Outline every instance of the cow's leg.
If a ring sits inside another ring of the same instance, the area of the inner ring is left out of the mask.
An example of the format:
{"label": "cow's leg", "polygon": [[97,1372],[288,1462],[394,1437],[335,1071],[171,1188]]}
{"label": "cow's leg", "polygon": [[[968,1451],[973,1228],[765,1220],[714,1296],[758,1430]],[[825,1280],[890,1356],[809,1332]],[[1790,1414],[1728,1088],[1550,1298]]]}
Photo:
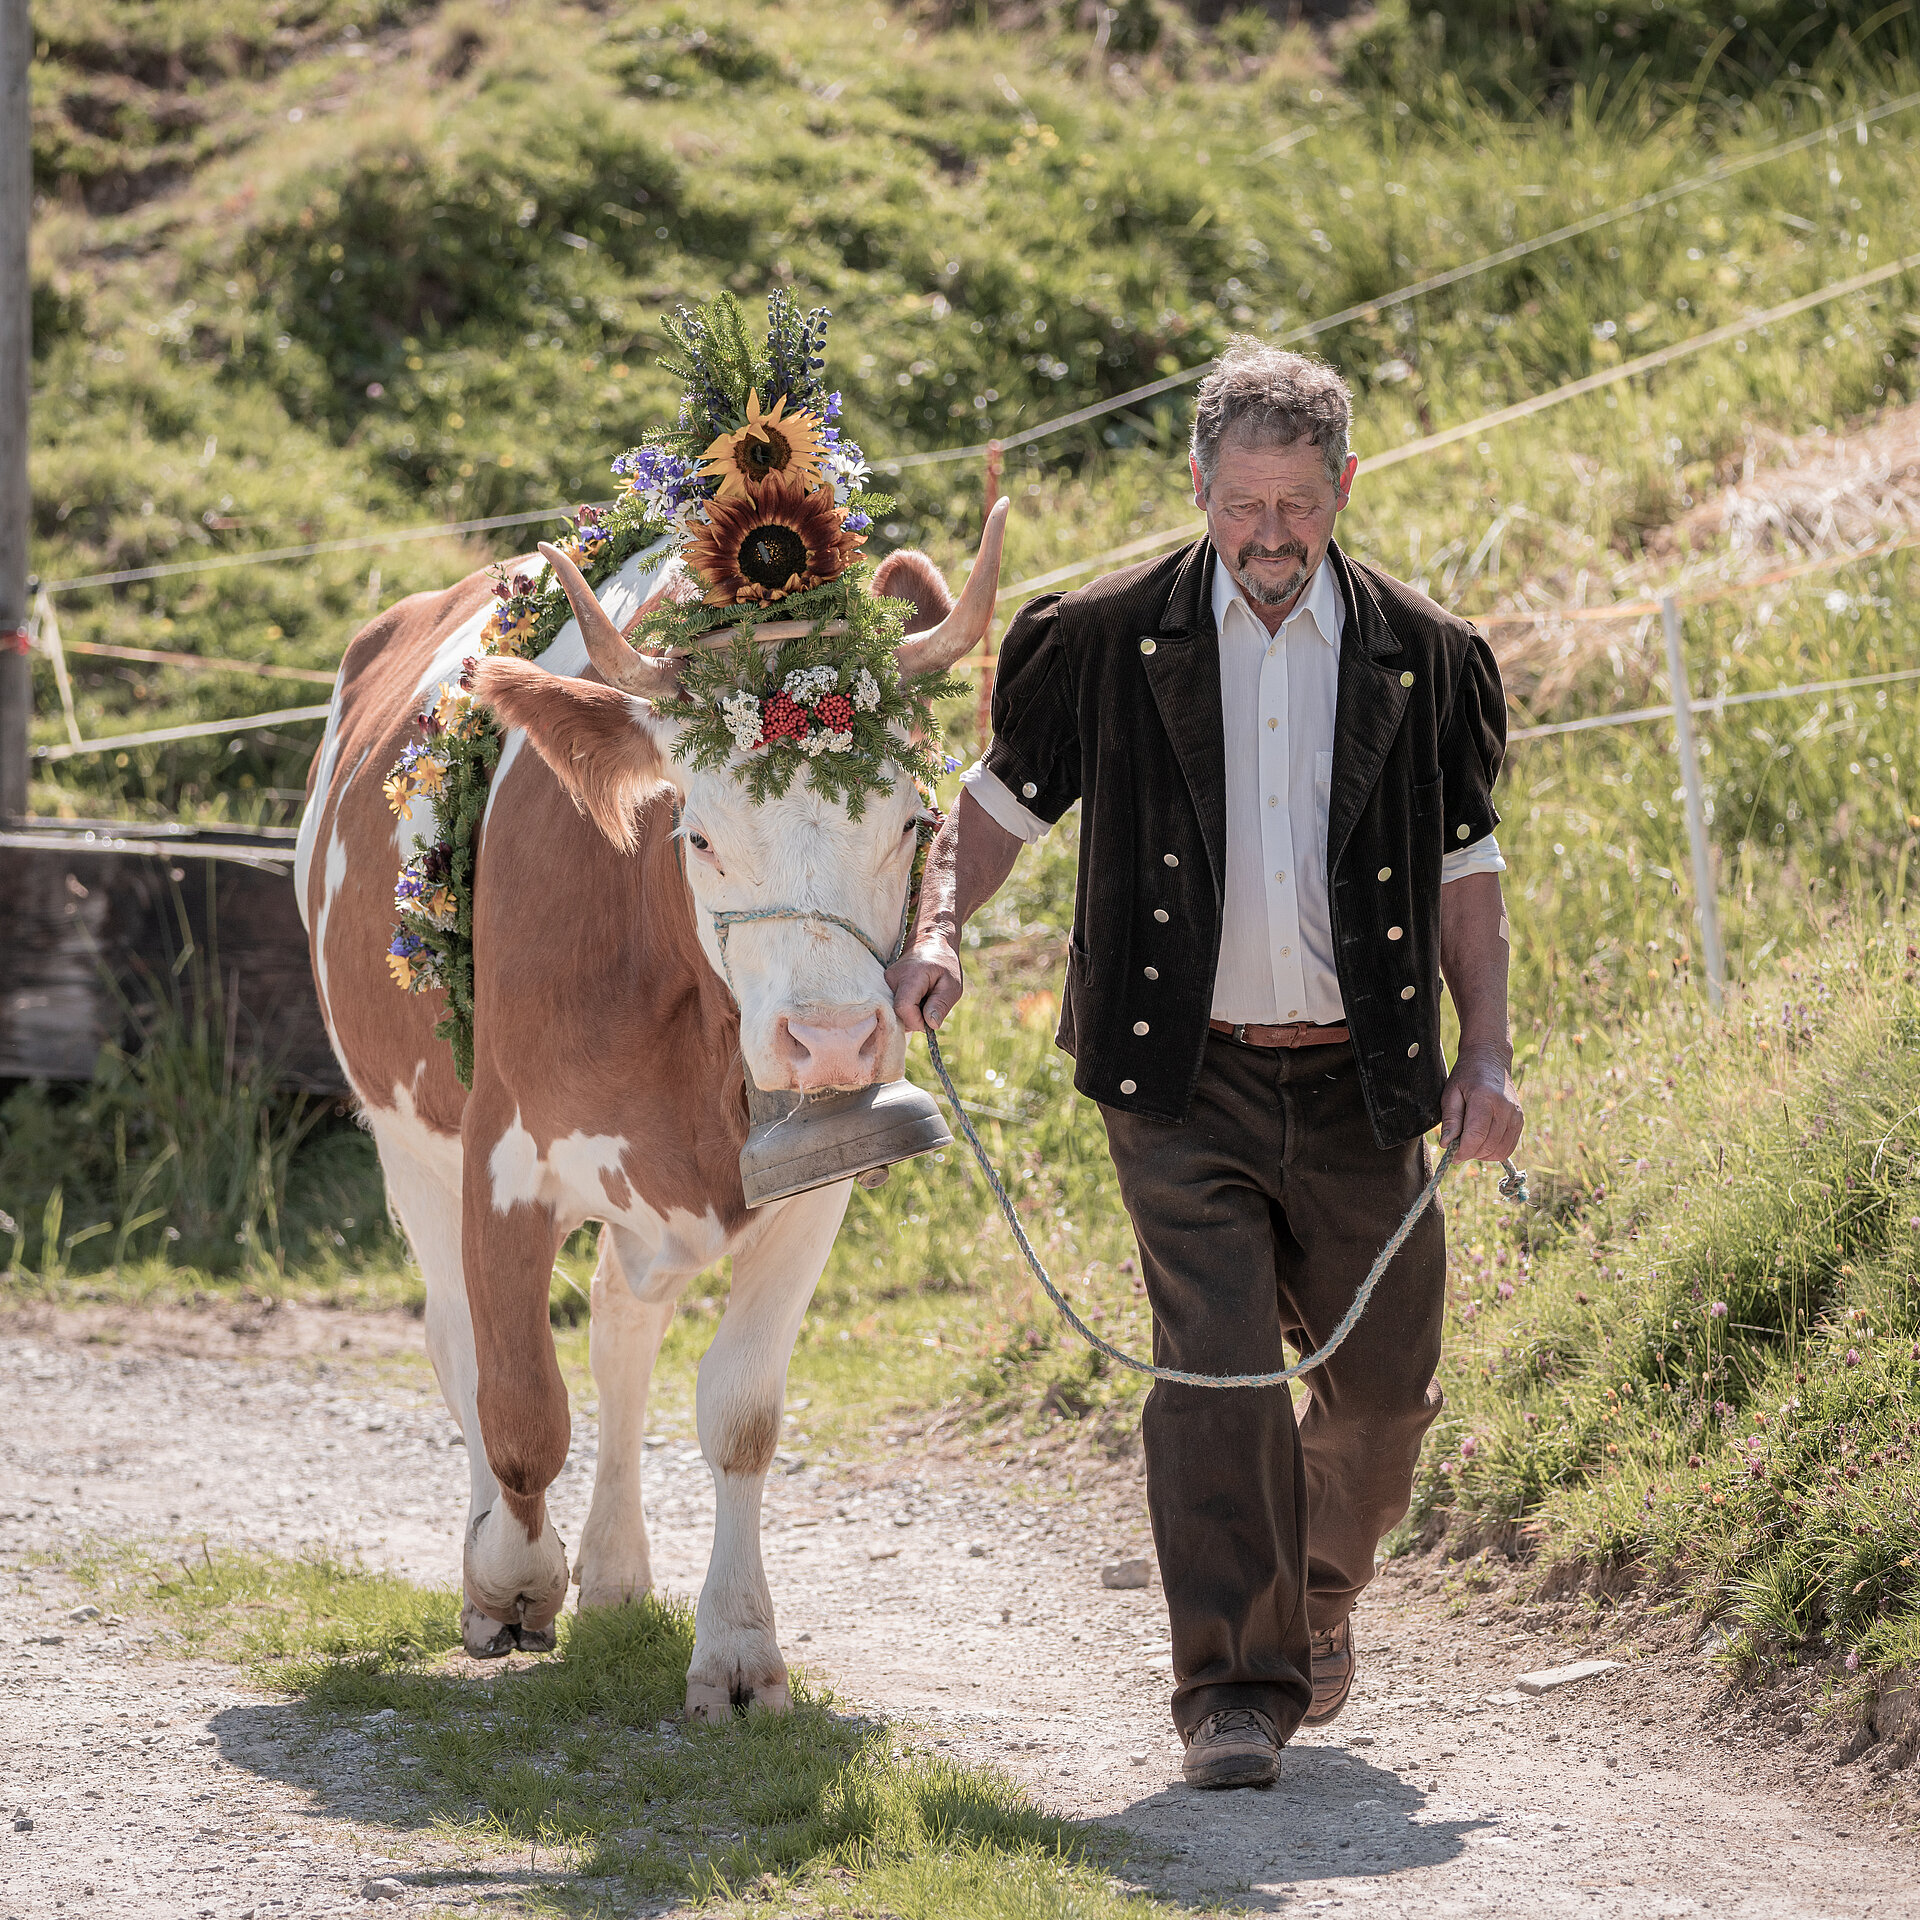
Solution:
{"label": "cow's leg", "polygon": [[565,1463],[572,1433],[568,1399],[555,1354],[549,1319],[549,1288],[562,1233],[552,1208],[531,1200],[498,1206],[485,1150],[475,1160],[470,1109],[463,1200],[462,1256],[477,1365],[476,1407],[485,1456],[500,1497],[468,1524],[463,1565],[466,1605],[476,1613],[511,1629],[514,1642],[524,1650],[550,1650],[569,1581],[565,1551],[548,1514],[545,1494]]}
{"label": "cow's leg", "polygon": [[696,1636],[687,1689],[686,1713],[692,1718],[719,1719],[741,1706],[784,1711],[790,1704],[787,1671],[778,1644],[760,1546],[761,1491],[778,1442],[790,1351],[848,1203],[850,1182],[800,1195],[771,1209],[751,1240],[735,1248],[731,1294],[717,1334],[699,1368],[696,1406],[699,1439],[717,1488],[713,1555],[696,1610]]}
{"label": "cow's leg", "polygon": [[641,1469],[650,1377],[679,1294],[690,1275],[677,1267],[668,1272],[637,1235],[609,1224],[603,1228],[591,1292],[590,1359],[599,1405],[599,1444],[591,1506],[581,1537],[576,1571],[581,1609],[613,1605],[638,1598],[651,1588],[650,1554],[642,1507]]}
{"label": "cow's leg", "polygon": [[[470,1313],[461,1266],[460,1156],[458,1142],[432,1139],[413,1122],[388,1120],[376,1114],[372,1121],[390,1203],[410,1243],[426,1286],[426,1347],[446,1404],[461,1430],[469,1462],[471,1482],[467,1529],[500,1503],[500,1489],[487,1462],[477,1408],[478,1371]],[[462,1607],[462,1641],[475,1657],[496,1657],[516,1650],[515,1626],[482,1613],[469,1599]]]}

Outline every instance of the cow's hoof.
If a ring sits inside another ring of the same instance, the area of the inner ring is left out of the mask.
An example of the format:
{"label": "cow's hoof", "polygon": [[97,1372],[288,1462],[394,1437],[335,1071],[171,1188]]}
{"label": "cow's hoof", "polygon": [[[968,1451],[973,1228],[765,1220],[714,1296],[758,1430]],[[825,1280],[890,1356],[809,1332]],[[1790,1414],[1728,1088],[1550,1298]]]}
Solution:
{"label": "cow's hoof", "polygon": [[726,1685],[688,1679],[685,1713],[688,1720],[712,1723],[729,1721],[737,1711],[785,1714],[791,1709],[791,1695],[786,1676],[782,1673],[754,1682],[738,1674]]}
{"label": "cow's hoof", "polygon": [[516,1626],[514,1630],[519,1650],[528,1653],[546,1653],[554,1651],[557,1645],[557,1624],[550,1622],[543,1627]]}
{"label": "cow's hoof", "polygon": [[463,1645],[468,1654],[477,1659],[499,1658],[515,1651],[517,1627],[494,1619],[474,1606],[470,1600],[462,1606],[460,1621]]}
{"label": "cow's hoof", "polygon": [[517,1644],[526,1645],[526,1636],[549,1631],[565,1600],[569,1584],[566,1551],[549,1521],[536,1541],[527,1541],[524,1531],[501,1506],[484,1512],[470,1524],[463,1566],[465,1597],[474,1610],[498,1624],[509,1624],[520,1632]]}

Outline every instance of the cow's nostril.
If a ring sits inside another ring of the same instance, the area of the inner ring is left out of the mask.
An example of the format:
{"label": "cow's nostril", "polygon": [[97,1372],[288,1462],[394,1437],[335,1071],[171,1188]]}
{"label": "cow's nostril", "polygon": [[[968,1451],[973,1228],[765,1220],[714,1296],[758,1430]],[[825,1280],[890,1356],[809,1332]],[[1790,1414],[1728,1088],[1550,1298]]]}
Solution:
{"label": "cow's nostril", "polygon": [[796,1084],[806,1089],[865,1084],[871,1078],[877,1053],[878,1015],[874,1010],[843,1024],[784,1020],[778,1026],[781,1056],[794,1073]]}

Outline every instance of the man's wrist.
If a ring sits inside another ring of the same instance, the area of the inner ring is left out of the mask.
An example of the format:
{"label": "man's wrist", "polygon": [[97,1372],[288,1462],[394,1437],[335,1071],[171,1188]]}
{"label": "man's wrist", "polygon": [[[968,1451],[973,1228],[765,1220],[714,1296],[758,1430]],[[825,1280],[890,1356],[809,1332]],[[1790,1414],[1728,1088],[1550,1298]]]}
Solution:
{"label": "man's wrist", "polygon": [[1514,1052],[1510,1039],[1470,1038],[1463,1035],[1456,1050],[1456,1066],[1470,1062],[1485,1062],[1496,1065],[1504,1072],[1510,1072],[1514,1056]]}

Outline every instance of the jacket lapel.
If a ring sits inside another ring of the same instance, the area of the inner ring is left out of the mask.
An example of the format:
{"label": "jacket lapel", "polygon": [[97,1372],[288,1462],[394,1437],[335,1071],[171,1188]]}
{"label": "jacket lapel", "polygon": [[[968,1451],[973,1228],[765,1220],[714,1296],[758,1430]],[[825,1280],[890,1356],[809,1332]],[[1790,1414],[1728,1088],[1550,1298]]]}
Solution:
{"label": "jacket lapel", "polygon": [[1211,610],[1214,555],[1205,537],[1190,547],[1177,574],[1155,632],[1137,637],[1147,679],[1197,812],[1217,891],[1224,891],[1226,834],[1224,730],[1218,645]]}
{"label": "jacket lapel", "polygon": [[1402,650],[1368,585],[1335,543],[1329,549],[1345,605],[1346,628],[1339,659],[1332,776],[1328,812],[1328,875],[1332,874],[1378,780],[1408,704],[1409,689],[1401,684]]}

